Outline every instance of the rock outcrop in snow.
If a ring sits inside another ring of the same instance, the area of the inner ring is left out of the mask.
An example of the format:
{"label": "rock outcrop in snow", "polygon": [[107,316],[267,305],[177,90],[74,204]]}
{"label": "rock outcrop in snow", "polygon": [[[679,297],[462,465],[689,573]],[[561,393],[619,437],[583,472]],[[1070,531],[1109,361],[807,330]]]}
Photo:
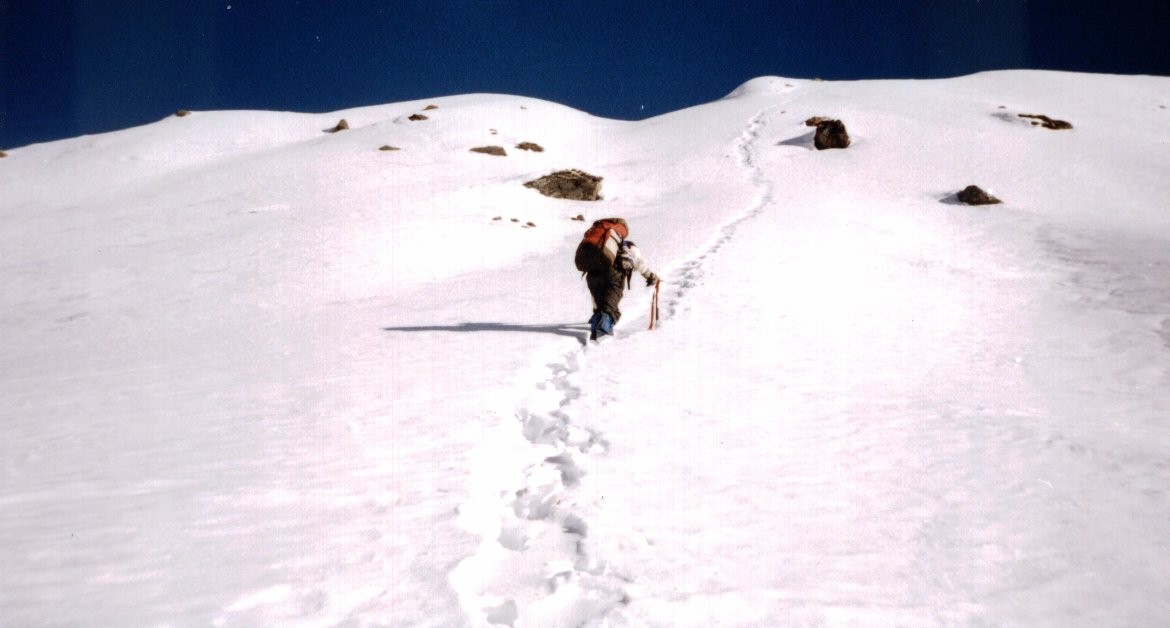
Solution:
{"label": "rock outcrop in snow", "polygon": [[1019,117],[1031,120],[1031,124],[1035,126],[1041,126],[1044,128],[1054,130],[1068,130],[1073,128],[1072,124],[1063,120],[1054,119],[1042,114],[1024,114],[1020,113]]}
{"label": "rock outcrop in snow", "polygon": [[835,149],[843,149],[850,146],[851,141],[844,123],[839,120],[829,120],[818,123],[814,137],[814,145],[818,150]]}
{"label": "rock outcrop in snow", "polygon": [[593,201],[599,200],[602,177],[589,174],[580,170],[570,169],[555,172],[525,183],[524,186],[535,189],[545,196],[570,200]]}
{"label": "rock outcrop in snow", "polygon": [[468,149],[472,152],[496,156],[507,156],[507,152],[503,147],[496,145],[490,145],[488,146],[481,146]]}
{"label": "rock outcrop in snow", "polygon": [[961,202],[968,205],[981,205],[998,204],[1002,201],[975,185],[969,185],[957,193],[957,199]]}

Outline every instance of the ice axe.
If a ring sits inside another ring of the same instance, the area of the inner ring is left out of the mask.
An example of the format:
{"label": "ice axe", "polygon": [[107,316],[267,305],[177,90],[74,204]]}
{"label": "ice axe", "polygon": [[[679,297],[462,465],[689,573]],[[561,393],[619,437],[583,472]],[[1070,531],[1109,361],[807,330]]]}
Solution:
{"label": "ice axe", "polygon": [[653,330],[658,317],[658,304],[659,288],[661,281],[657,279],[654,285],[654,292],[651,305],[649,328],[649,330]]}

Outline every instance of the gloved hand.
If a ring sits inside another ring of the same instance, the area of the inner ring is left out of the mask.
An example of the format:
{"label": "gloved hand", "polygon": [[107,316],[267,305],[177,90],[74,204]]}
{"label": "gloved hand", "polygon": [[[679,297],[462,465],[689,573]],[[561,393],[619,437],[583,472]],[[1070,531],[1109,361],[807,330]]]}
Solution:
{"label": "gloved hand", "polygon": [[647,275],[646,281],[646,286],[650,287],[655,285],[660,279],[652,272]]}

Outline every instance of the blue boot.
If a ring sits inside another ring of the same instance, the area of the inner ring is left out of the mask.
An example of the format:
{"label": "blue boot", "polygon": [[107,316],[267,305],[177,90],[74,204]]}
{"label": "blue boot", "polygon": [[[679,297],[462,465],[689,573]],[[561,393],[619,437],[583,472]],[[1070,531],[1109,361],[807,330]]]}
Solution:
{"label": "blue boot", "polygon": [[590,340],[595,340],[604,335],[612,335],[613,331],[613,319],[608,313],[602,312],[595,312],[589,321],[591,328]]}

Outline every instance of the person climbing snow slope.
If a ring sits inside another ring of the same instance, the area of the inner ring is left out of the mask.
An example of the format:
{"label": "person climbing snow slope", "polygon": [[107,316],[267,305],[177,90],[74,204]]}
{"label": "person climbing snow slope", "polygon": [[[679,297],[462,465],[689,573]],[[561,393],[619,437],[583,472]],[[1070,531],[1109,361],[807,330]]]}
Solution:
{"label": "person climbing snow slope", "polygon": [[647,286],[654,286],[659,279],[648,267],[641,253],[631,240],[627,240],[629,230],[627,222],[621,218],[606,218],[594,222],[579,244],[575,257],[577,268],[583,272],[594,304],[590,325],[590,340],[596,340],[602,336],[612,334],[614,326],[621,318],[620,303],[633,272],[638,272],[645,280]]}

